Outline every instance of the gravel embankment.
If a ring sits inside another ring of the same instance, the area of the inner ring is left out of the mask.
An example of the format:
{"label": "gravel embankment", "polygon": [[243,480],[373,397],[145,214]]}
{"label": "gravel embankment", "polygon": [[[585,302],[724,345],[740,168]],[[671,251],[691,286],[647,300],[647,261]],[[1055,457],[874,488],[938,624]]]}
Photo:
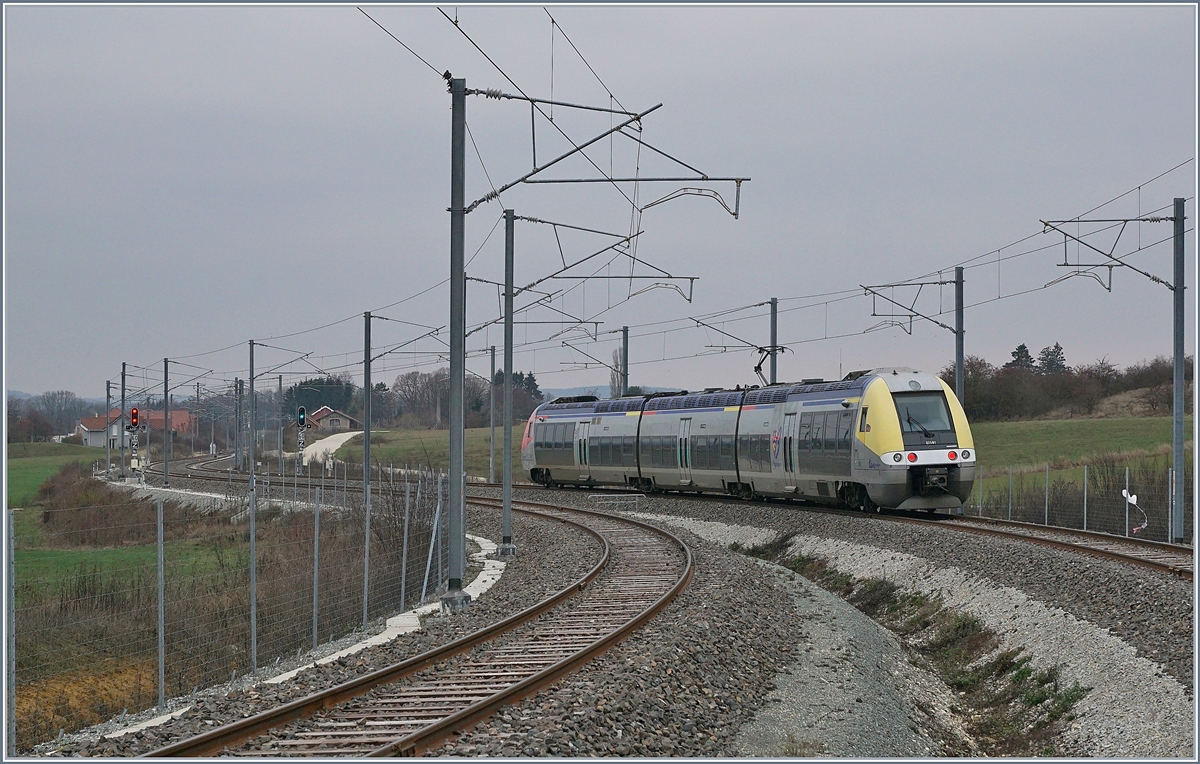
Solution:
{"label": "gravel embankment", "polygon": [[956,568],[997,585],[1019,590],[1033,600],[1059,609],[1106,631],[1137,650],[1138,655],[1158,664],[1190,692],[1193,685],[1193,585],[1176,577],[1081,554],[965,533],[892,523],[867,516],[815,513],[779,505],[732,502],[699,502],[659,497],[652,501],[653,512],[764,529],[779,534],[819,537],[912,555],[938,568]]}
{"label": "gravel embankment", "polygon": [[868,618],[788,571],[739,555],[685,531],[680,535],[694,550],[696,568],[691,585],[647,626],[571,676],[497,714],[429,755],[515,756],[842,756],[945,755],[971,751],[959,733],[917,708],[948,707],[950,699],[944,688],[907,664],[899,647]]}
{"label": "gravel embankment", "polygon": [[[169,710],[191,706],[182,716],[165,724],[119,737],[98,738],[160,714],[156,709],[72,734],[28,752],[32,755],[79,756],[137,756],[182,738],[304,696],[415,655],[496,622],[543,599],[586,574],[599,559],[600,546],[592,536],[558,521],[549,521],[513,513],[514,538],[519,539],[518,556],[506,558],[507,566],[499,581],[481,599],[456,617],[425,617],[422,630],[404,635],[385,645],[369,648],[330,664],[308,669],[291,681],[279,685],[257,684],[249,677],[169,702]],[[359,633],[327,645],[297,661],[284,662],[261,674],[262,680],[350,645],[382,629],[382,620],[369,633]],[[500,513],[490,510],[468,509],[467,532],[499,540]]]}
{"label": "gravel embankment", "polygon": [[[1193,756],[1192,591],[1190,584],[1168,575],[1147,572],[1113,562],[1017,542],[969,535],[949,529],[924,529],[865,517],[811,513],[757,504],[688,502],[677,499],[656,499],[639,515],[692,531],[719,543],[762,543],[782,534],[794,534],[788,554],[821,557],[840,571],[859,578],[883,578],[907,590],[938,598],[948,607],[972,613],[1000,637],[1003,648],[1020,648],[1041,667],[1059,666],[1065,683],[1077,682],[1093,690],[1073,709],[1078,718],[1067,725],[1060,744],[1068,754],[1095,756]],[[1154,730],[1154,735],[1130,735],[1133,729]]]}

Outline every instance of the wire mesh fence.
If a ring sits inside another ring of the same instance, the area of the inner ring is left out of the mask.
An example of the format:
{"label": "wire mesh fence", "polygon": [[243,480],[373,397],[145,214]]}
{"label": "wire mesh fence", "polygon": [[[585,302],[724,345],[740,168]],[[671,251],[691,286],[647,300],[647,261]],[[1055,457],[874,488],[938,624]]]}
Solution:
{"label": "wire mesh fence", "polygon": [[417,469],[392,472],[373,484],[369,529],[361,493],[302,476],[291,485],[260,486],[255,516],[254,573],[251,577],[250,502],[244,488],[233,483],[224,497],[200,497],[192,501],[136,502],[17,513],[12,517],[15,654],[15,738],[20,749],[119,714],[144,710],[172,697],[217,684],[349,634],[380,617],[406,610],[441,595],[447,577],[445,479],[439,472]]}
{"label": "wire mesh fence", "polygon": [[[975,490],[964,508],[964,514],[1100,532],[1163,542],[1172,542],[1172,512],[1174,471],[1156,459],[1144,459],[1132,462],[1113,457],[1099,459],[1089,464],[1061,469],[1046,464],[1040,468],[1025,466],[987,470],[984,480],[976,481]],[[1191,457],[1189,452],[1184,472],[1183,539],[1191,540],[1194,526],[1194,499]]]}

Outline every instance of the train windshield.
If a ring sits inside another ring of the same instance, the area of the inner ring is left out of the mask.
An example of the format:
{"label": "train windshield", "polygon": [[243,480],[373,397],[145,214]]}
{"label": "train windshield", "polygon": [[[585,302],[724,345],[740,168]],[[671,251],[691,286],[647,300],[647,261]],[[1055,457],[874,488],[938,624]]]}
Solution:
{"label": "train windshield", "polygon": [[899,416],[902,431],[906,433],[911,432],[926,434],[936,431],[947,431],[953,429],[947,405],[942,392],[921,392],[919,393],[898,393],[893,396]]}

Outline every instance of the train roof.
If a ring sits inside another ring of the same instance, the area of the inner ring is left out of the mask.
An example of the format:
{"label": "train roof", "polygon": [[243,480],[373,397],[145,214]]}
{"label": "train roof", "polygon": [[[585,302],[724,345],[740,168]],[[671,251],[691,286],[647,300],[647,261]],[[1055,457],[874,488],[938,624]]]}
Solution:
{"label": "train roof", "polygon": [[703,393],[673,392],[600,400],[594,396],[582,396],[571,398],[560,398],[539,407],[539,411],[578,410],[599,413],[723,407],[743,405],[764,405],[784,402],[795,396],[816,393],[827,393],[861,390],[874,377],[909,375],[929,376],[927,374],[907,367],[881,367],[875,369],[851,372],[839,381],[805,380],[801,383],[789,383],[729,390],[707,388]]}

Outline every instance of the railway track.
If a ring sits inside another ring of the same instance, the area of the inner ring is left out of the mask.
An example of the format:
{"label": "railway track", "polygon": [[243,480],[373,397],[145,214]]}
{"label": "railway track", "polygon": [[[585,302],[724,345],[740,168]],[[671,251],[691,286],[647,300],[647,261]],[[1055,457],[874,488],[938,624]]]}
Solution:
{"label": "railway track", "polygon": [[983,518],[951,517],[951,521],[943,524],[961,531],[1018,538],[1027,541],[1120,561],[1172,573],[1191,581],[1194,573],[1194,557],[1192,547],[1118,536],[1103,533],[1059,528],[1012,521]]}
{"label": "railway track", "polygon": [[[1058,528],[1005,520],[942,515],[928,516],[922,513],[885,511],[875,517],[903,522],[931,523],[965,532],[1004,537],[1023,542],[1038,544],[1109,559],[1173,574],[1194,581],[1194,557],[1192,547],[1118,536],[1095,532]],[[630,488],[585,488],[590,493],[629,495],[641,493]],[[859,511],[813,505],[804,507],[806,511],[832,512],[867,517]],[[679,498],[700,501],[732,501],[728,496],[686,496],[680,493]],[[552,489],[536,484],[522,484],[513,487],[546,491],[570,489]],[[470,488],[500,488],[498,483],[471,483]],[[206,464],[194,465],[192,477],[207,479],[193,472],[206,470]],[[228,470],[212,469],[213,474],[220,474],[220,479],[228,481]],[[793,502],[768,502],[796,506]]]}
{"label": "railway track", "polygon": [[[547,600],[490,627],[436,649],[330,689],[148,753],[146,757],[230,755],[348,757],[414,755],[507,705],[544,687],[597,656],[639,628],[684,589],[692,574],[692,554],[686,545],[671,533],[634,520],[533,502],[514,502],[513,509],[576,524],[601,540],[604,549],[601,560],[586,576]],[[499,501],[471,499],[472,504],[496,507]],[[512,638],[497,642],[497,638],[510,632]]]}

